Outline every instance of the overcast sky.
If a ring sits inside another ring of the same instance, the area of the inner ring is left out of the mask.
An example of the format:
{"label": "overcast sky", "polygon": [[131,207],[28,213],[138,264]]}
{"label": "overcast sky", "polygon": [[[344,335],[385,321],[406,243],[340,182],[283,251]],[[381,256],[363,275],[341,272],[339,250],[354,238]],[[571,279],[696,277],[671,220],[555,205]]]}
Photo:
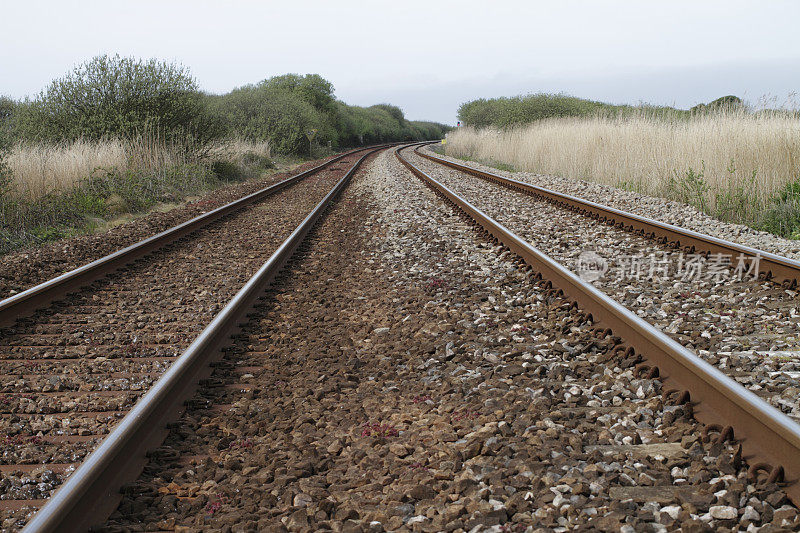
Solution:
{"label": "overcast sky", "polygon": [[732,93],[753,101],[770,94],[783,101],[789,93],[800,90],[800,2],[786,1],[528,1],[445,0],[363,1],[138,1],[3,0],[0,16],[0,93],[17,98],[35,95],[52,79],[65,73],[76,64],[103,53],[172,60],[188,67],[204,90],[219,93],[281,73],[318,73],[333,82],[339,99],[358,106],[386,102],[401,106],[409,118],[455,123],[458,105],[470,99],[543,91],[560,92],[616,103],[654,103],[686,107]]}

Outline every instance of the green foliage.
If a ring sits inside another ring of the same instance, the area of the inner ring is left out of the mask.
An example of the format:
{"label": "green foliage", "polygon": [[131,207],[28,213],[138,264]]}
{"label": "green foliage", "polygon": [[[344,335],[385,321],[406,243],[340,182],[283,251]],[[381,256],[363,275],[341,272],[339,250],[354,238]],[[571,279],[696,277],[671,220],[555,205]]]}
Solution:
{"label": "green foliage", "polygon": [[219,180],[224,182],[239,181],[243,178],[243,173],[240,167],[230,161],[224,160],[216,160],[211,165],[211,169],[214,174]]}
{"label": "green foliage", "polygon": [[309,145],[304,133],[310,129],[317,129],[320,142],[326,142],[335,138],[335,131],[331,119],[325,111],[315,108],[311,101],[324,101],[324,95],[312,95],[309,87],[304,85],[296,90],[297,86],[282,79],[280,83],[273,83],[273,78],[254,85],[250,85],[235,89],[226,95],[215,97],[213,104],[215,111],[226,124],[230,135],[237,134],[254,141],[269,141],[272,149],[277,153],[306,153]]}
{"label": "green foliage", "polygon": [[633,180],[619,180],[615,185],[617,188],[629,191],[636,192],[642,192],[642,188],[641,183],[637,182]]}
{"label": "green foliage", "polygon": [[778,235],[794,239],[800,239],[800,177],[792,182],[788,183],[782,190],[775,194],[768,205],[760,214],[759,219],[755,225],[756,228]]}
{"label": "green foliage", "polygon": [[384,103],[367,108],[347,105],[335,99],[332,83],[315,74],[302,75],[288,74],[267,79],[257,84],[238,88],[225,95],[213,97],[213,109],[226,124],[230,134],[237,134],[254,141],[268,141],[276,154],[308,154],[309,144],[304,132],[313,129],[318,130],[314,142],[325,147],[329,143],[334,148],[400,140],[435,139],[443,136],[448,127],[436,123],[407,121],[399,108]]}
{"label": "green foliage", "polygon": [[244,167],[255,170],[260,171],[276,168],[274,162],[269,157],[250,151],[249,151],[242,154],[241,158],[241,162]]}
{"label": "green foliage", "polygon": [[460,107],[458,113],[459,120],[465,125],[480,128],[492,127],[497,128],[505,128],[554,117],[580,117],[601,115],[608,116],[618,116],[633,113],[639,113],[668,118],[684,118],[700,112],[713,112],[733,110],[744,106],[743,101],[738,97],[730,95],[719,98],[707,104],[700,104],[687,111],[665,106],[640,105],[636,106],[616,105],[559,94],[536,93],[522,96],[479,99],[463,103]]}
{"label": "green foliage", "polygon": [[173,202],[190,195],[219,186],[222,181],[208,166],[199,164],[187,164],[149,171],[133,170],[122,172],[112,169],[99,169],[80,183],[65,191],[56,191],[32,201],[24,201],[11,195],[0,196],[0,253],[6,253],[14,249],[60,238],[67,235],[73,235],[92,227],[98,219],[108,219],[121,214],[143,212],[158,202]]}
{"label": "green foliage", "polygon": [[467,102],[459,107],[458,118],[464,125],[480,128],[492,127],[497,128],[505,128],[554,117],[572,117],[602,115],[612,115],[644,111],[650,114],[674,116],[685,116],[687,112],[668,107],[646,106],[621,106],[583,99],[562,94],[537,93],[523,96],[492,98],[494,99],[480,99]]}
{"label": "green foliage", "polygon": [[708,203],[706,194],[709,190],[709,187],[705,180],[705,164],[702,162],[702,167],[698,172],[690,167],[685,173],[681,174],[675,170],[667,183],[668,196],[683,203],[694,205],[698,207],[704,212],[708,212]]}
{"label": "green foliage", "polygon": [[699,104],[691,108],[690,110],[691,114],[714,112],[735,110],[744,106],[744,102],[740,98],[733,95],[727,95],[712,101],[706,104]]}
{"label": "green foliage", "polygon": [[736,175],[735,160],[731,160],[728,169],[727,188],[715,194],[715,203],[714,216],[722,220],[739,223],[753,225],[747,214],[752,211],[752,206],[761,204],[757,187],[757,173],[754,169],[751,175],[744,177]]}
{"label": "green foliage", "polygon": [[491,166],[492,166],[497,169],[503,171],[512,172],[516,172],[516,170],[514,166],[505,163],[499,162],[492,162]]}
{"label": "green foliage", "polygon": [[20,103],[15,121],[16,128],[24,139],[32,141],[61,142],[80,138],[97,139],[108,137],[129,138],[145,134],[154,134],[166,142],[203,145],[221,133],[219,125],[213,121],[206,111],[206,98],[199,90],[195,81],[184,67],[155,60],[146,61],[103,55],[78,66],[64,77],[55,80],[33,100]]}
{"label": "green foliage", "polygon": [[[383,103],[367,108],[346,105],[335,98],[332,84],[317,74],[277,76],[218,96],[201,93],[187,69],[165,62],[100,55],[56,80],[32,100],[17,102],[0,97],[0,253],[81,232],[108,218],[129,212],[141,212],[158,202],[172,202],[226,182],[244,179],[275,167],[270,158],[254,153],[240,154],[234,161],[210,160],[210,141],[239,136],[255,141],[268,141],[274,153],[309,153],[306,130],[318,129],[315,144],[335,148],[392,141],[442,138],[448,127],[437,123],[408,121],[398,107]],[[10,189],[11,177],[5,160],[13,139],[25,142],[63,143],[79,139],[121,138],[142,146],[145,157],[149,148],[162,145],[192,153],[184,159],[195,163],[151,169],[152,164],[131,165],[130,170],[99,169],[68,190],[58,190],[32,200],[13,195]]]}

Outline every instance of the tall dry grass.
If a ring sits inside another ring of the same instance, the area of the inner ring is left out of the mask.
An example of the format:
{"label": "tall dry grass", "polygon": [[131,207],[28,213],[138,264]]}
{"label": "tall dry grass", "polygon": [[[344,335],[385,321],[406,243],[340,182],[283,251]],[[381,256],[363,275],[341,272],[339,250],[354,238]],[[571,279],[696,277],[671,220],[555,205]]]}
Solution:
{"label": "tall dry grass", "polygon": [[[14,195],[25,200],[35,200],[51,192],[67,190],[93,174],[97,169],[112,170],[121,173],[134,169],[144,171],[167,168],[194,162],[196,156],[182,147],[167,144],[155,136],[144,136],[128,142],[116,139],[97,141],[80,140],[56,145],[21,143],[14,145],[8,157],[8,163],[12,173],[12,190]],[[211,145],[205,157],[237,162],[245,153],[267,158],[271,157],[269,142],[253,142],[241,139]]]}
{"label": "tall dry grass", "polygon": [[269,141],[256,142],[240,138],[230,140],[213,145],[208,153],[212,158],[223,159],[231,161],[236,161],[246,154],[251,154],[265,158],[271,158],[271,147]]}
{"label": "tall dry grass", "polygon": [[710,213],[736,221],[757,220],[759,212],[775,198],[775,194],[800,178],[800,119],[787,113],[775,112],[750,113],[743,111],[729,111],[674,120],[639,113],[628,116],[549,119],[505,131],[462,128],[449,133],[445,152],[451,156],[510,165],[519,170],[587,180],[695,204]]}
{"label": "tall dry grass", "polygon": [[35,200],[49,193],[69,189],[88,177],[97,169],[115,170],[123,173],[134,168],[143,170],[167,167],[185,163],[186,158],[181,151],[149,139],[141,139],[131,142],[114,139],[99,141],[78,140],[74,142],[54,145],[46,144],[16,143],[8,156],[8,162],[12,175],[12,191],[17,197],[27,200]]}

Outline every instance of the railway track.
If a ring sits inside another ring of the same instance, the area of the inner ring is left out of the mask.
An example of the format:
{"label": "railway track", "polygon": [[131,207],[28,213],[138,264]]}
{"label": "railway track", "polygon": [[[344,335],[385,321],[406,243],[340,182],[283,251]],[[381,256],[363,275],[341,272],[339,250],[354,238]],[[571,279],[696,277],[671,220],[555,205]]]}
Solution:
{"label": "railway track", "polygon": [[[0,334],[0,422],[3,426],[0,509],[5,523],[23,523],[68,477],[85,491],[76,510],[61,516],[65,503],[53,503],[34,520],[30,530],[79,530],[113,507],[120,481],[137,473],[143,462],[146,443],[154,444],[163,433],[163,423],[172,415],[205,370],[206,359],[199,358],[191,372],[181,374],[189,345],[206,358],[214,346],[197,346],[199,339],[206,339],[227,309],[234,320],[250,299],[237,292],[243,286],[264,284],[282,264],[319,214],[371,151],[357,150],[337,157],[321,165],[0,302],[0,323],[6,326]],[[153,426],[131,434],[132,442],[108,434],[137,424],[124,416],[132,409],[142,411],[147,401],[134,405],[149,391],[164,390],[167,376],[173,376],[172,386],[178,386],[166,401],[148,408],[156,410]],[[99,463],[90,452],[103,442],[142,460],[126,460],[123,469],[100,475],[104,486],[92,485],[82,470],[71,475],[79,464]],[[273,256],[270,269],[262,269],[263,258]]]}
{"label": "railway track", "polygon": [[[800,419],[800,405],[796,391],[799,384],[797,341],[800,337],[800,326],[797,319],[797,291],[790,288],[792,282],[784,280],[779,284],[765,280],[769,275],[760,261],[753,261],[753,257],[769,256],[767,252],[746,248],[747,254],[735,243],[727,243],[729,254],[703,255],[675,249],[651,238],[589,218],[576,217],[571,209],[531,199],[515,188],[504,188],[480,178],[453,171],[419,158],[417,164],[559,263],[575,270],[579,269],[581,258],[587,253],[608,261],[606,275],[594,280],[593,285],[645,319],[795,420]],[[737,278],[734,266],[741,256],[747,266],[761,265],[761,274],[757,280],[753,273]],[[694,262],[700,269],[705,265],[709,272],[681,276],[676,267]],[[798,266],[791,259],[775,258],[784,264]]]}
{"label": "railway track", "polygon": [[439,164],[527,194],[589,217],[603,223],[653,239],[674,249],[683,249],[690,253],[719,254],[735,258],[741,254],[749,258],[760,256],[759,272],[763,279],[771,280],[789,289],[795,289],[800,279],[800,262],[768,252],[721,239],[583,199],[464,165],[421,151],[417,148],[414,152],[419,156]]}
{"label": "railway track", "polygon": [[[355,171],[356,164],[172,366],[27,527],[33,531],[80,529],[107,515],[119,497],[112,489],[142,469],[144,450],[152,450],[142,476],[123,490],[123,500],[105,527],[109,529],[239,528],[265,530],[470,530],[479,526],[519,532],[531,527],[615,530],[770,526],[795,528],[800,519],[786,497],[796,500],[800,437],[797,424],[670,338],[557,263],[415,165],[398,149],[391,157],[385,152],[315,231],[305,254],[258,303],[265,287]],[[402,164],[451,205],[447,207],[401,170]],[[207,356],[226,346],[212,373],[207,368]],[[199,376],[208,376],[177,419]],[[240,325],[242,309],[252,309],[248,322]],[[163,421],[176,419],[167,435]]]}
{"label": "railway track", "polygon": [[[764,526],[793,529],[800,525],[795,508],[787,504],[786,485],[770,481],[759,472],[750,480],[738,441],[728,439],[724,428],[699,424],[692,415],[706,412],[713,398],[685,402],[667,392],[677,379],[668,362],[660,365],[661,374],[636,366],[638,355],[627,350],[630,339],[605,331],[604,319],[596,320],[540,278],[501,242],[504,236],[476,233],[473,224],[426,189],[387,152],[348,191],[311,240],[307,254],[292,267],[258,307],[213,374],[225,386],[201,392],[188,412],[175,424],[160,456],[155,456],[106,525],[110,529],[182,528],[188,531],[231,528],[283,531],[465,531],[482,528],[507,531],[556,528],[613,531],[672,530],[678,527],[724,530]],[[752,406],[777,414],[757,399]]]}
{"label": "railway track", "polygon": [[[584,313],[606,333],[619,335],[626,343],[619,349],[627,352],[631,360],[645,360],[636,367],[652,377],[659,377],[684,403],[691,402],[695,417],[726,439],[736,437],[743,442],[745,454],[749,454],[752,476],[765,469],[771,481],[779,480],[788,482],[787,491],[794,501],[800,501],[800,487],[797,482],[800,471],[800,425],[770,406],[760,398],[633,313],[610,298],[532,246],[453,191],[412,164],[396,150],[397,156],[406,167],[445,197],[495,239],[518,255],[541,275],[543,282],[559,293],[578,303]],[[693,240],[692,249],[710,253],[716,247],[731,255],[742,253],[767,258],[762,268],[762,278],[775,278],[788,288],[795,287],[800,264],[788,259],[652,221],[629,214],[615,213],[616,218],[602,221],[611,224],[619,224],[623,216],[639,225],[645,235],[656,238],[658,227],[675,235],[689,235]],[[505,178],[491,177],[493,181],[528,192],[533,190]],[[587,212],[595,214],[606,207],[589,205],[585,202]],[[425,157],[444,164],[445,160],[427,154]],[[571,198],[568,205],[574,206],[579,200]],[[447,165],[456,168],[456,164],[446,161]]]}

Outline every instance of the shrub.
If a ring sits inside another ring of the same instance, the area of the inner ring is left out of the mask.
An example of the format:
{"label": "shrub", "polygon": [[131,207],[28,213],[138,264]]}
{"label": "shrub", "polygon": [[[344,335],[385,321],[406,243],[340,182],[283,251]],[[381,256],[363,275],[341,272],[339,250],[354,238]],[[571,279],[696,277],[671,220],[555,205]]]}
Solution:
{"label": "shrub", "polygon": [[227,182],[234,181],[238,181],[242,179],[243,173],[239,166],[229,161],[223,160],[217,160],[212,163],[211,167],[212,171],[219,180]]}
{"label": "shrub", "polygon": [[158,137],[167,143],[189,143],[202,146],[221,133],[219,126],[206,111],[207,100],[200,92],[195,81],[184,67],[151,59],[147,61],[103,55],[82,64],[63,77],[55,80],[33,100],[21,103],[14,123],[21,136],[28,140],[44,141],[58,143],[82,138],[95,140],[108,137],[130,138],[147,133]]}
{"label": "shrub", "polygon": [[690,112],[694,114],[704,112],[734,111],[744,107],[744,103],[740,98],[733,95],[727,95],[712,101],[707,104],[699,104],[691,108]]}
{"label": "shrub", "polygon": [[796,239],[800,238],[800,179],[788,183],[771,198],[771,202],[760,215],[757,226],[758,229],[786,237]]}
{"label": "shrub", "polygon": [[275,165],[271,158],[252,151],[244,152],[241,157],[243,165],[250,168],[261,170],[274,169]]}
{"label": "shrub", "polygon": [[241,136],[251,141],[269,141],[276,153],[308,153],[309,143],[305,135],[307,130],[316,129],[315,143],[322,145],[330,144],[334,148],[399,140],[426,139],[442,138],[447,126],[428,122],[408,122],[399,108],[388,104],[380,104],[367,108],[347,105],[335,99],[332,84],[315,74],[304,75],[288,74],[267,79],[257,84],[238,88],[225,95],[213,97],[213,105],[216,113],[226,122],[229,134]]}
{"label": "shrub", "polygon": [[478,99],[464,103],[459,107],[458,118],[465,125],[480,128],[504,128],[556,117],[581,117],[601,115],[622,115],[645,110],[648,114],[660,116],[686,116],[688,112],[668,107],[648,106],[635,107],[624,105],[616,105],[559,94],[536,93],[523,96],[492,98],[494,99]]}

